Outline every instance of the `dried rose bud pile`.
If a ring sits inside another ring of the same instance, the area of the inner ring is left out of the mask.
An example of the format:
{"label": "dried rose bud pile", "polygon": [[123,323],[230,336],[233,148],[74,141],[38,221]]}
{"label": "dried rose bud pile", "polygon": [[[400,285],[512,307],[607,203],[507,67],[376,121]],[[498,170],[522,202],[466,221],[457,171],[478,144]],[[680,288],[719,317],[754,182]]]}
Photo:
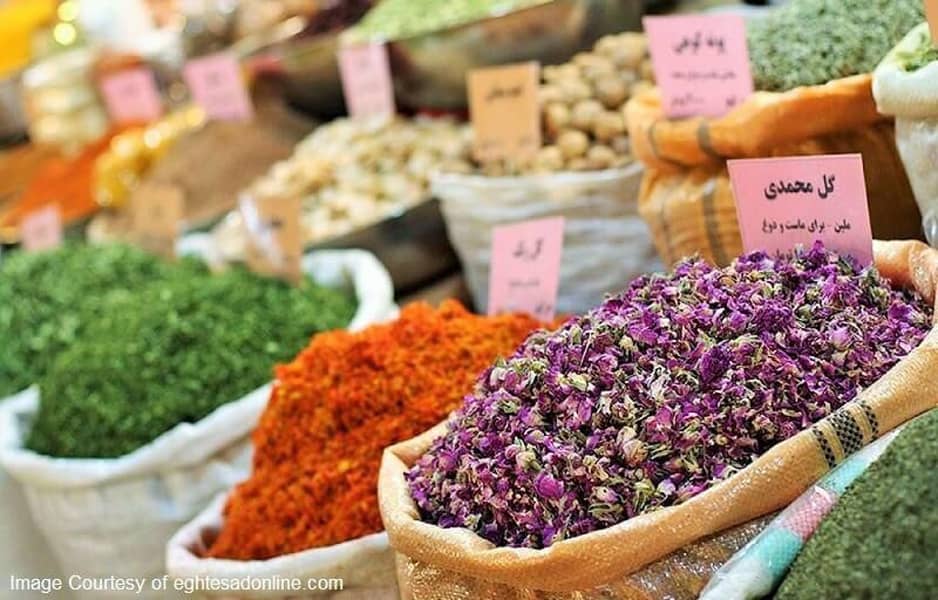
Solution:
{"label": "dried rose bud pile", "polygon": [[542,547],[618,523],[659,508],[679,504],[743,468],[775,444],[798,433],[852,399],[919,344],[929,329],[933,312],[922,299],[911,292],[894,289],[872,268],[863,269],[819,245],[790,259],[773,259],[763,253],[748,254],[722,270],[694,258],[677,266],[673,274],[646,276],[634,282],[628,290],[556,331],[534,333],[511,358],[487,369],[447,430],[408,473],[409,487],[424,520],[445,527],[467,527],[498,546]]}

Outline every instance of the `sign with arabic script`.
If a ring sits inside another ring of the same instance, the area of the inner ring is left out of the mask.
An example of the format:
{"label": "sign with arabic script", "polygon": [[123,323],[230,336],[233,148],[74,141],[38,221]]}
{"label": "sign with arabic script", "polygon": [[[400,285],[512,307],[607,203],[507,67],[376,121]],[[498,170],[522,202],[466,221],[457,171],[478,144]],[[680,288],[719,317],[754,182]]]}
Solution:
{"label": "sign with arabic script", "polygon": [[565,221],[562,216],[543,219],[496,227],[493,231],[488,307],[488,314],[493,315],[505,312],[526,312],[546,322],[553,320],[556,310]]}
{"label": "sign with arabic script", "polygon": [[642,20],[648,35],[652,64],[662,97],[662,108],[667,116],[675,118],[695,116],[717,117],[727,113],[753,93],[753,82],[750,68],[744,21],[739,15],[680,15],[682,16],[646,17]]}
{"label": "sign with arabic script", "polygon": [[854,257],[864,265],[872,263],[872,237],[862,159],[860,154],[733,160],[728,161],[729,172],[735,197],[744,251],[764,250],[773,253],[787,253],[799,245],[807,247],[819,239],[829,248]]}

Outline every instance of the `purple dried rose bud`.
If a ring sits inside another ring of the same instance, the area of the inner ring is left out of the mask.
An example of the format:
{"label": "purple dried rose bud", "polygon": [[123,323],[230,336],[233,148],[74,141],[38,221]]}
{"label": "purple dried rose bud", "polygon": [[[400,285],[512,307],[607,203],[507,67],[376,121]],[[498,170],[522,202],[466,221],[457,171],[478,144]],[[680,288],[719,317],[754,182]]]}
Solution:
{"label": "purple dried rose bud", "polygon": [[894,289],[872,268],[864,268],[817,245],[788,259],[776,259],[760,252],[742,256],[727,268],[717,269],[696,258],[681,262],[671,274],[640,277],[625,291],[553,332],[535,332],[512,356],[489,369],[449,422],[449,429],[406,474],[411,493],[423,519],[443,527],[467,527],[497,545],[539,548],[685,501],[738,472],[776,444],[800,432],[854,398],[920,343],[931,327],[932,307],[912,292]]}
{"label": "purple dried rose bud", "polygon": [[545,498],[552,499],[558,499],[562,497],[564,492],[564,485],[549,475],[543,473],[535,479],[535,487],[539,495]]}

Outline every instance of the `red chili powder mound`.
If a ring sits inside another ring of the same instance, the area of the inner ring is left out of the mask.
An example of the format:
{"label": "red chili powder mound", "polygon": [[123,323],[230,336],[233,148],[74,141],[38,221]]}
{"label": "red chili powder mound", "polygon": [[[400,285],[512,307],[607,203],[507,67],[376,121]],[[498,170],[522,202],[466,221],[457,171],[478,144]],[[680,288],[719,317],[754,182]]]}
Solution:
{"label": "red chili powder mound", "polygon": [[277,367],[273,393],[253,437],[255,453],[251,478],[237,487],[227,504],[225,525],[209,551],[211,557],[244,560],[261,560],[309,549],[332,545],[383,530],[375,492],[383,448],[422,433],[444,419],[471,390],[479,374],[498,357],[510,354],[540,324],[531,317],[516,315],[489,317],[474,315],[452,300],[435,309],[421,302],[407,306],[396,321],[352,333],[337,331],[317,335],[292,363]]}

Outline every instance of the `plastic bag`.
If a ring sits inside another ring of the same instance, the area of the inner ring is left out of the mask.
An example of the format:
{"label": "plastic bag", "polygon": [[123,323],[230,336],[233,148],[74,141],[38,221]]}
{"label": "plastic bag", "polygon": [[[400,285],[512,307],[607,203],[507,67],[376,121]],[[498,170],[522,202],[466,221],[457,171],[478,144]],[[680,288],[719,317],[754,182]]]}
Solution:
{"label": "plastic bag", "polygon": [[768,596],[779,585],[801,549],[850,485],[881,455],[903,427],[903,425],[854,454],[825,476],[776,517],[769,525],[715,573],[700,596],[700,600],[748,600]]}
{"label": "plastic bag", "polygon": [[636,201],[641,172],[641,166],[636,164],[625,169],[583,173],[564,173],[552,175],[496,178],[479,176],[443,175],[435,177],[432,182],[433,193],[440,200],[450,239],[458,254],[477,310],[484,313],[488,305],[489,271],[493,227],[535,219],[561,216],[565,218],[564,246],[561,260],[559,292],[556,307],[558,313],[582,313],[600,303],[607,293],[620,290],[637,275],[661,269],[647,230],[638,214]]}
{"label": "plastic bag", "polygon": [[[200,421],[180,424],[140,449],[116,459],[67,459],[42,456],[23,449],[23,442],[40,400],[35,388],[0,406],[0,463],[23,488],[33,520],[45,536],[66,575],[137,577],[150,578],[164,575],[165,544],[178,529],[201,511],[216,495],[244,479],[250,472],[251,445],[249,436],[266,405],[270,388],[269,384],[238,400],[225,404]],[[360,304],[350,326],[358,328],[396,316],[390,277],[374,256],[362,251],[323,251],[304,256],[304,269],[324,285],[351,286]],[[79,596],[93,599],[138,597],[127,592],[92,592]],[[146,589],[140,597],[169,598],[185,596]]]}
{"label": "plastic bag", "polygon": [[[219,593],[200,592],[209,597],[246,598],[331,598],[335,600],[349,600],[356,598],[379,600],[397,598],[394,557],[390,550],[386,534],[382,532],[328,547],[308,550],[265,560],[243,561],[209,558],[202,557],[224,524],[223,512],[228,493],[221,495],[201,514],[172,537],[166,548],[167,571],[173,579],[185,581],[190,585],[213,580],[233,585],[248,581],[261,582],[297,578],[302,589],[286,593],[247,591]],[[341,580],[341,589],[337,589],[336,580]]]}
{"label": "plastic bag", "polygon": [[[0,469],[0,532],[0,539],[3,543],[0,547],[0,562],[8,575],[30,578],[44,578],[61,577],[61,573],[45,540],[30,518],[26,501],[18,484]],[[14,402],[29,392],[23,392],[0,402],[0,409],[4,403]],[[8,589],[9,582],[2,582],[0,586],[0,590]]]}
{"label": "plastic bag", "polygon": [[924,45],[931,45],[931,38],[927,22],[910,31],[884,59],[873,74],[873,91],[878,110],[884,114],[896,116],[896,142],[922,216],[926,239],[934,246],[938,246],[938,171],[935,167],[938,163],[938,60],[912,72],[907,72],[902,66],[902,55]]}
{"label": "plastic bag", "polygon": [[726,265],[742,251],[734,199],[726,168],[726,159],[850,153],[862,153],[873,232],[880,239],[919,239],[921,219],[908,179],[897,152],[892,121],[878,114],[871,94],[871,75],[860,75],[837,80],[824,85],[799,88],[784,93],[758,92],[724,117],[671,120],[664,117],[657,89],[637,96],[626,107],[626,117],[635,156],[647,166],[639,198],[639,211],[649,226],[662,259],[670,265],[694,252],[719,265]]}
{"label": "plastic bag", "polygon": [[[434,438],[445,432],[445,424],[385,451],[379,477],[379,504],[389,540],[398,557],[398,575],[404,597],[422,600],[455,598],[550,599],[634,598],[636,591],[628,577],[673,552],[706,537],[786,507],[824,474],[872,440],[938,403],[938,380],[933,375],[938,366],[938,328],[933,328],[923,342],[884,376],[841,409],[797,435],[777,445],[746,468],[682,504],[635,517],[613,527],[558,542],[543,550],[496,547],[467,529],[443,529],[420,520],[403,473],[424,453]],[[897,285],[913,287],[929,301],[934,303],[938,281],[938,252],[918,242],[876,242],[874,254],[879,271]]]}

